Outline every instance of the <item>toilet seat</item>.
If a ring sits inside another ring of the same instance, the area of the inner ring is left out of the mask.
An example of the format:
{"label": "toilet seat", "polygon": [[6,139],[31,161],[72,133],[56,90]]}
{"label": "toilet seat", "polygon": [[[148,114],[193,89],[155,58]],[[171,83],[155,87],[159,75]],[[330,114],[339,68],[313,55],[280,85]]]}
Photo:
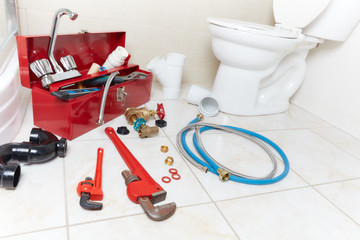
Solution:
{"label": "toilet seat", "polygon": [[275,37],[284,38],[295,39],[299,37],[300,31],[293,31],[285,29],[280,28],[276,26],[272,26],[255,23],[236,20],[225,19],[219,18],[207,18],[207,21],[212,24],[217,25],[222,27],[236,30],[245,32],[258,34]]}

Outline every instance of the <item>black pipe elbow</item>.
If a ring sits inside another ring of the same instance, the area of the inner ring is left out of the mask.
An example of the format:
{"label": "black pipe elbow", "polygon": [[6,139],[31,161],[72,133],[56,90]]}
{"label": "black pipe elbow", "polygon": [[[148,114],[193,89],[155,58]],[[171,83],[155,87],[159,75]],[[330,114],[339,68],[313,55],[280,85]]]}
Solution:
{"label": "black pipe elbow", "polygon": [[19,164],[13,163],[7,163],[13,160],[16,160],[20,162],[31,163],[37,163],[44,162],[48,161],[56,156],[65,157],[67,146],[66,139],[62,138],[59,141],[56,136],[51,133],[38,128],[33,128],[30,134],[29,142],[15,143],[10,143],[0,146],[0,186],[9,189],[15,189],[18,184],[20,177],[21,173],[21,169]]}

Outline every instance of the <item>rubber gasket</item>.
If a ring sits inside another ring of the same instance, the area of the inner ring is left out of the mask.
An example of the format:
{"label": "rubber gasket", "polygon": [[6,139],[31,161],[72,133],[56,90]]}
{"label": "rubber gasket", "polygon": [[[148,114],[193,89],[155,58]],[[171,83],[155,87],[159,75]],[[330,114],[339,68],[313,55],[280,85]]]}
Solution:
{"label": "rubber gasket", "polygon": [[181,179],[181,176],[179,174],[176,173],[171,175],[172,177],[172,179],[177,180]]}
{"label": "rubber gasket", "polygon": [[166,176],[164,176],[163,178],[162,176],[162,180],[161,178],[162,182],[166,183],[170,183],[171,182],[171,178]]}
{"label": "rubber gasket", "polygon": [[174,168],[170,168],[169,171],[169,173],[173,174],[177,174],[178,172],[178,170]]}

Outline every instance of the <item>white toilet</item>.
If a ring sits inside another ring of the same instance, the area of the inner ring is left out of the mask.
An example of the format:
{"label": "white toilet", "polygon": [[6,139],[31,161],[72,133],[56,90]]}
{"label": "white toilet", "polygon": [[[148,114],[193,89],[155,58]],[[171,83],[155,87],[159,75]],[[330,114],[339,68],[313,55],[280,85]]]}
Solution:
{"label": "white toilet", "polygon": [[289,100],[301,85],[306,71],[306,64],[305,60],[309,50],[320,44],[325,40],[344,41],[351,32],[360,19],[360,0],[273,0],[273,6],[276,25],[271,26],[225,19],[207,18],[212,36],[212,48],[215,55],[221,62],[215,79],[212,94],[218,101],[221,111],[232,114],[241,115],[259,115],[279,113],[287,110],[289,106]]}

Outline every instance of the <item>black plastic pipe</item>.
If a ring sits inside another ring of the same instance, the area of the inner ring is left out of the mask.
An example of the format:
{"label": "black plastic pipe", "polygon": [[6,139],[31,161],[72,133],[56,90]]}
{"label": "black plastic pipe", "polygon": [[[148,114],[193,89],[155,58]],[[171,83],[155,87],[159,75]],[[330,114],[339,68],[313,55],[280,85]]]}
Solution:
{"label": "black plastic pipe", "polygon": [[18,185],[21,173],[21,169],[19,164],[12,161],[12,160],[24,163],[39,163],[48,161],[53,158],[57,156],[61,157],[65,157],[66,151],[67,146],[66,139],[62,138],[60,140],[53,134],[44,130],[37,128],[33,128],[30,134],[29,141],[31,142],[14,143],[10,143],[0,146],[0,187],[3,187],[7,189],[15,189]]}

